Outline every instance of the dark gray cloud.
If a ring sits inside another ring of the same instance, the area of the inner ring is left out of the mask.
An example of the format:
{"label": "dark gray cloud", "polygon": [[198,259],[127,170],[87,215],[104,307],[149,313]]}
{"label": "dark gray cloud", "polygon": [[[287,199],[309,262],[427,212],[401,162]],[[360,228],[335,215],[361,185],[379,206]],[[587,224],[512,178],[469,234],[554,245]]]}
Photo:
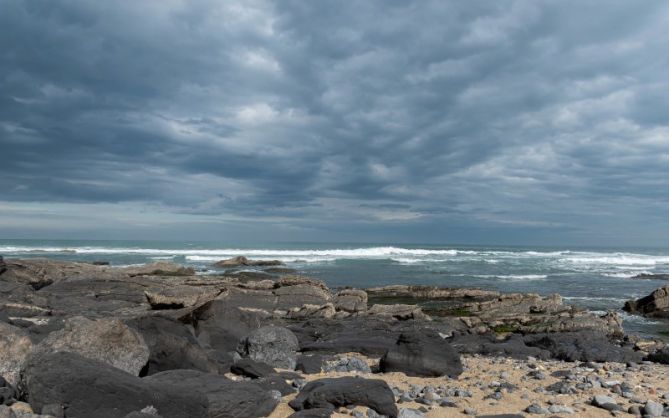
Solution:
{"label": "dark gray cloud", "polygon": [[[0,224],[7,234],[64,230],[78,223],[82,231],[125,230],[162,236],[190,230],[195,238],[224,231],[278,239],[341,239],[364,240],[627,243],[665,244],[669,229],[669,105],[667,101],[669,58],[669,6],[663,1],[469,1],[237,2],[160,0],[139,2],[35,1],[3,0],[0,45]],[[99,213],[119,220],[110,224],[100,223]]]}

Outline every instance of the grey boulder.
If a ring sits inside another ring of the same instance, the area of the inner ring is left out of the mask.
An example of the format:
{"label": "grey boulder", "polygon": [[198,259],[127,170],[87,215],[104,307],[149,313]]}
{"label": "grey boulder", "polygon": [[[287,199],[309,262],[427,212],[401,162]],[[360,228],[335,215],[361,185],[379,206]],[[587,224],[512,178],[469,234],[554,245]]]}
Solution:
{"label": "grey boulder", "polygon": [[294,370],[296,365],[299,343],[297,338],[293,332],[286,328],[274,326],[264,326],[253,331],[245,337],[240,340],[237,350],[240,355],[251,358],[253,360],[265,363],[273,367]]}

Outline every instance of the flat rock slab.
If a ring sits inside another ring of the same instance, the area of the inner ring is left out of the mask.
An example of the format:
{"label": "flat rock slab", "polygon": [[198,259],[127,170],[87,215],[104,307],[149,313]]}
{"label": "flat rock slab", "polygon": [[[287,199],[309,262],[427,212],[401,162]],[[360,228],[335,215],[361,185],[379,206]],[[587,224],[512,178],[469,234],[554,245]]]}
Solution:
{"label": "flat rock slab", "polygon": [[132,375],[99,361],[88,359],[77,354],[68,352],[57,352],[40,356],[31,357],[27,363],[23,382],[28,395],[28,400],[34,411],[41,411],[45,405],[54,404],[64,405],[66,416],[77,417],[118,418],[135,411],[139,411],[152,405],[163,418],[207,418],[207,398],[198,391],[184,391],[183,387],[179,387],[163,382],[156,384]]}
{"label": "flat rock slab", "polygon": [[220,375],[190,370],[172,370],[150,376],[145,379],[159,386],[163,384],[189,388],[184,393],[202,392],[208,400],[209,417],[224,418],[256,418],[268,416],[277,406],[278,400],[273,397],[270,392],[256,383],[248,382],[235,382]]}
{"label": "flat rock slab", "polygon": [[342,406],[353,405],[367,406],[378,413],[392,418],[396,418],[398,414],[393,393],[385,381],[373,379],[365,379],[353,377],[344,377],[342,378],[330,378],[313,381],[307,384],[289,404],[294,410],[300,410],[318,408],[334,408]]}

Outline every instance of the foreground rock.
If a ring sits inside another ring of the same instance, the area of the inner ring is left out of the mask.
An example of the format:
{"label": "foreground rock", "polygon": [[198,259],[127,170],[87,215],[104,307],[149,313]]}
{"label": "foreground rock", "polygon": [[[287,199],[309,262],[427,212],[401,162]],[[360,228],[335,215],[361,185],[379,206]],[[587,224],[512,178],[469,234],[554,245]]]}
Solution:
{"label": "foreground rock", "polygon": [[647,296],[636,300],[630,300],[625,303],[624,310],[631,313],[637,313],[648,317],[663,318],[669,318],[669,285],[657,289]]}
{"label": "foreground rock", "polygon": [[149,349],[141,335],[117,319],[102,319],[93,321],[82,317],[75,317],[67,320],[63,329],[51,333],[35,347],[31,355],[40,356],[60,351],[74,352],[86,358],[103,362],[136,376],[138,375],[149,359]]}
{"label": "foreground rock", "polygon": [[382,380],[373,380],[349,377],[334,379],[322,379],[308,383],[289,404],[296,411],[307,409],[322,408],[334,410],[337,406],[360,405],[369,407],[379,414],[393,418],[397,417],[398,413],[393,393],[388,385]]}
{"label": "foreground rock", "polygon": [[411,376],[448,376],[454,378],[460,375],[463,370],[459,355],[449,344],[436,334],[428,334],[413,331],[402,333],[399,337],[396,345],[389,350],[380,360],[380,371],[385,372],[399,371]]}
{"label": "foreground rock", "polygon": [[0,377],[4,378],[10,385],[16,386],[19,381],[20,372],[27,357],[33,347],[33,344],[27,333],[21,329],[5,323],[0,322]]}
{"label": "foreground rock", "polygon": [[154,407],[158,414],[166,418],[188,418],[207,417],[208,401],[206,397],[197,391],[186,391],[181,387],[162,382],[158,384],[131,375],[102,362],[85,358],[75,353],[59,352],[32,358],[28,361],[24,375],[23,387],[27,394],[27,399],[34,411],[40,412],[46,407],[52,405],[62,405],[65,409],[65,416],[78,417],[117,418],[150,406]]}
{"label": "foreground rock", "polygon": [[268,416],[276,407],[278,400],[271,395],[269,391],[254,383],[248,382],[234,382],[223,376],[191,370],[172,370],[149,376],[146,380],[157,386],[181,386],[189,389],[188,391],[198,392],[204,394],[208,401],[208,416],[219,418],[256,418]]}

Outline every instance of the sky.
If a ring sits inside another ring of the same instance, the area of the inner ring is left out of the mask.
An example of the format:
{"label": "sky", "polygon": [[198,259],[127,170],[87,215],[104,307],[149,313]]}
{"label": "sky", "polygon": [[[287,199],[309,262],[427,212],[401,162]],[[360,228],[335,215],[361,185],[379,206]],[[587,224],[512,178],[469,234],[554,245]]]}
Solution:
{"label": "sky", "polygon": [[93,1],[75,0],[0,0],[0,238],[180,239],[237,242],[321,241],[620,246],[669,246],[669,3],[663,0],[630,1],[550,0],[283,1],[145,0]]}

